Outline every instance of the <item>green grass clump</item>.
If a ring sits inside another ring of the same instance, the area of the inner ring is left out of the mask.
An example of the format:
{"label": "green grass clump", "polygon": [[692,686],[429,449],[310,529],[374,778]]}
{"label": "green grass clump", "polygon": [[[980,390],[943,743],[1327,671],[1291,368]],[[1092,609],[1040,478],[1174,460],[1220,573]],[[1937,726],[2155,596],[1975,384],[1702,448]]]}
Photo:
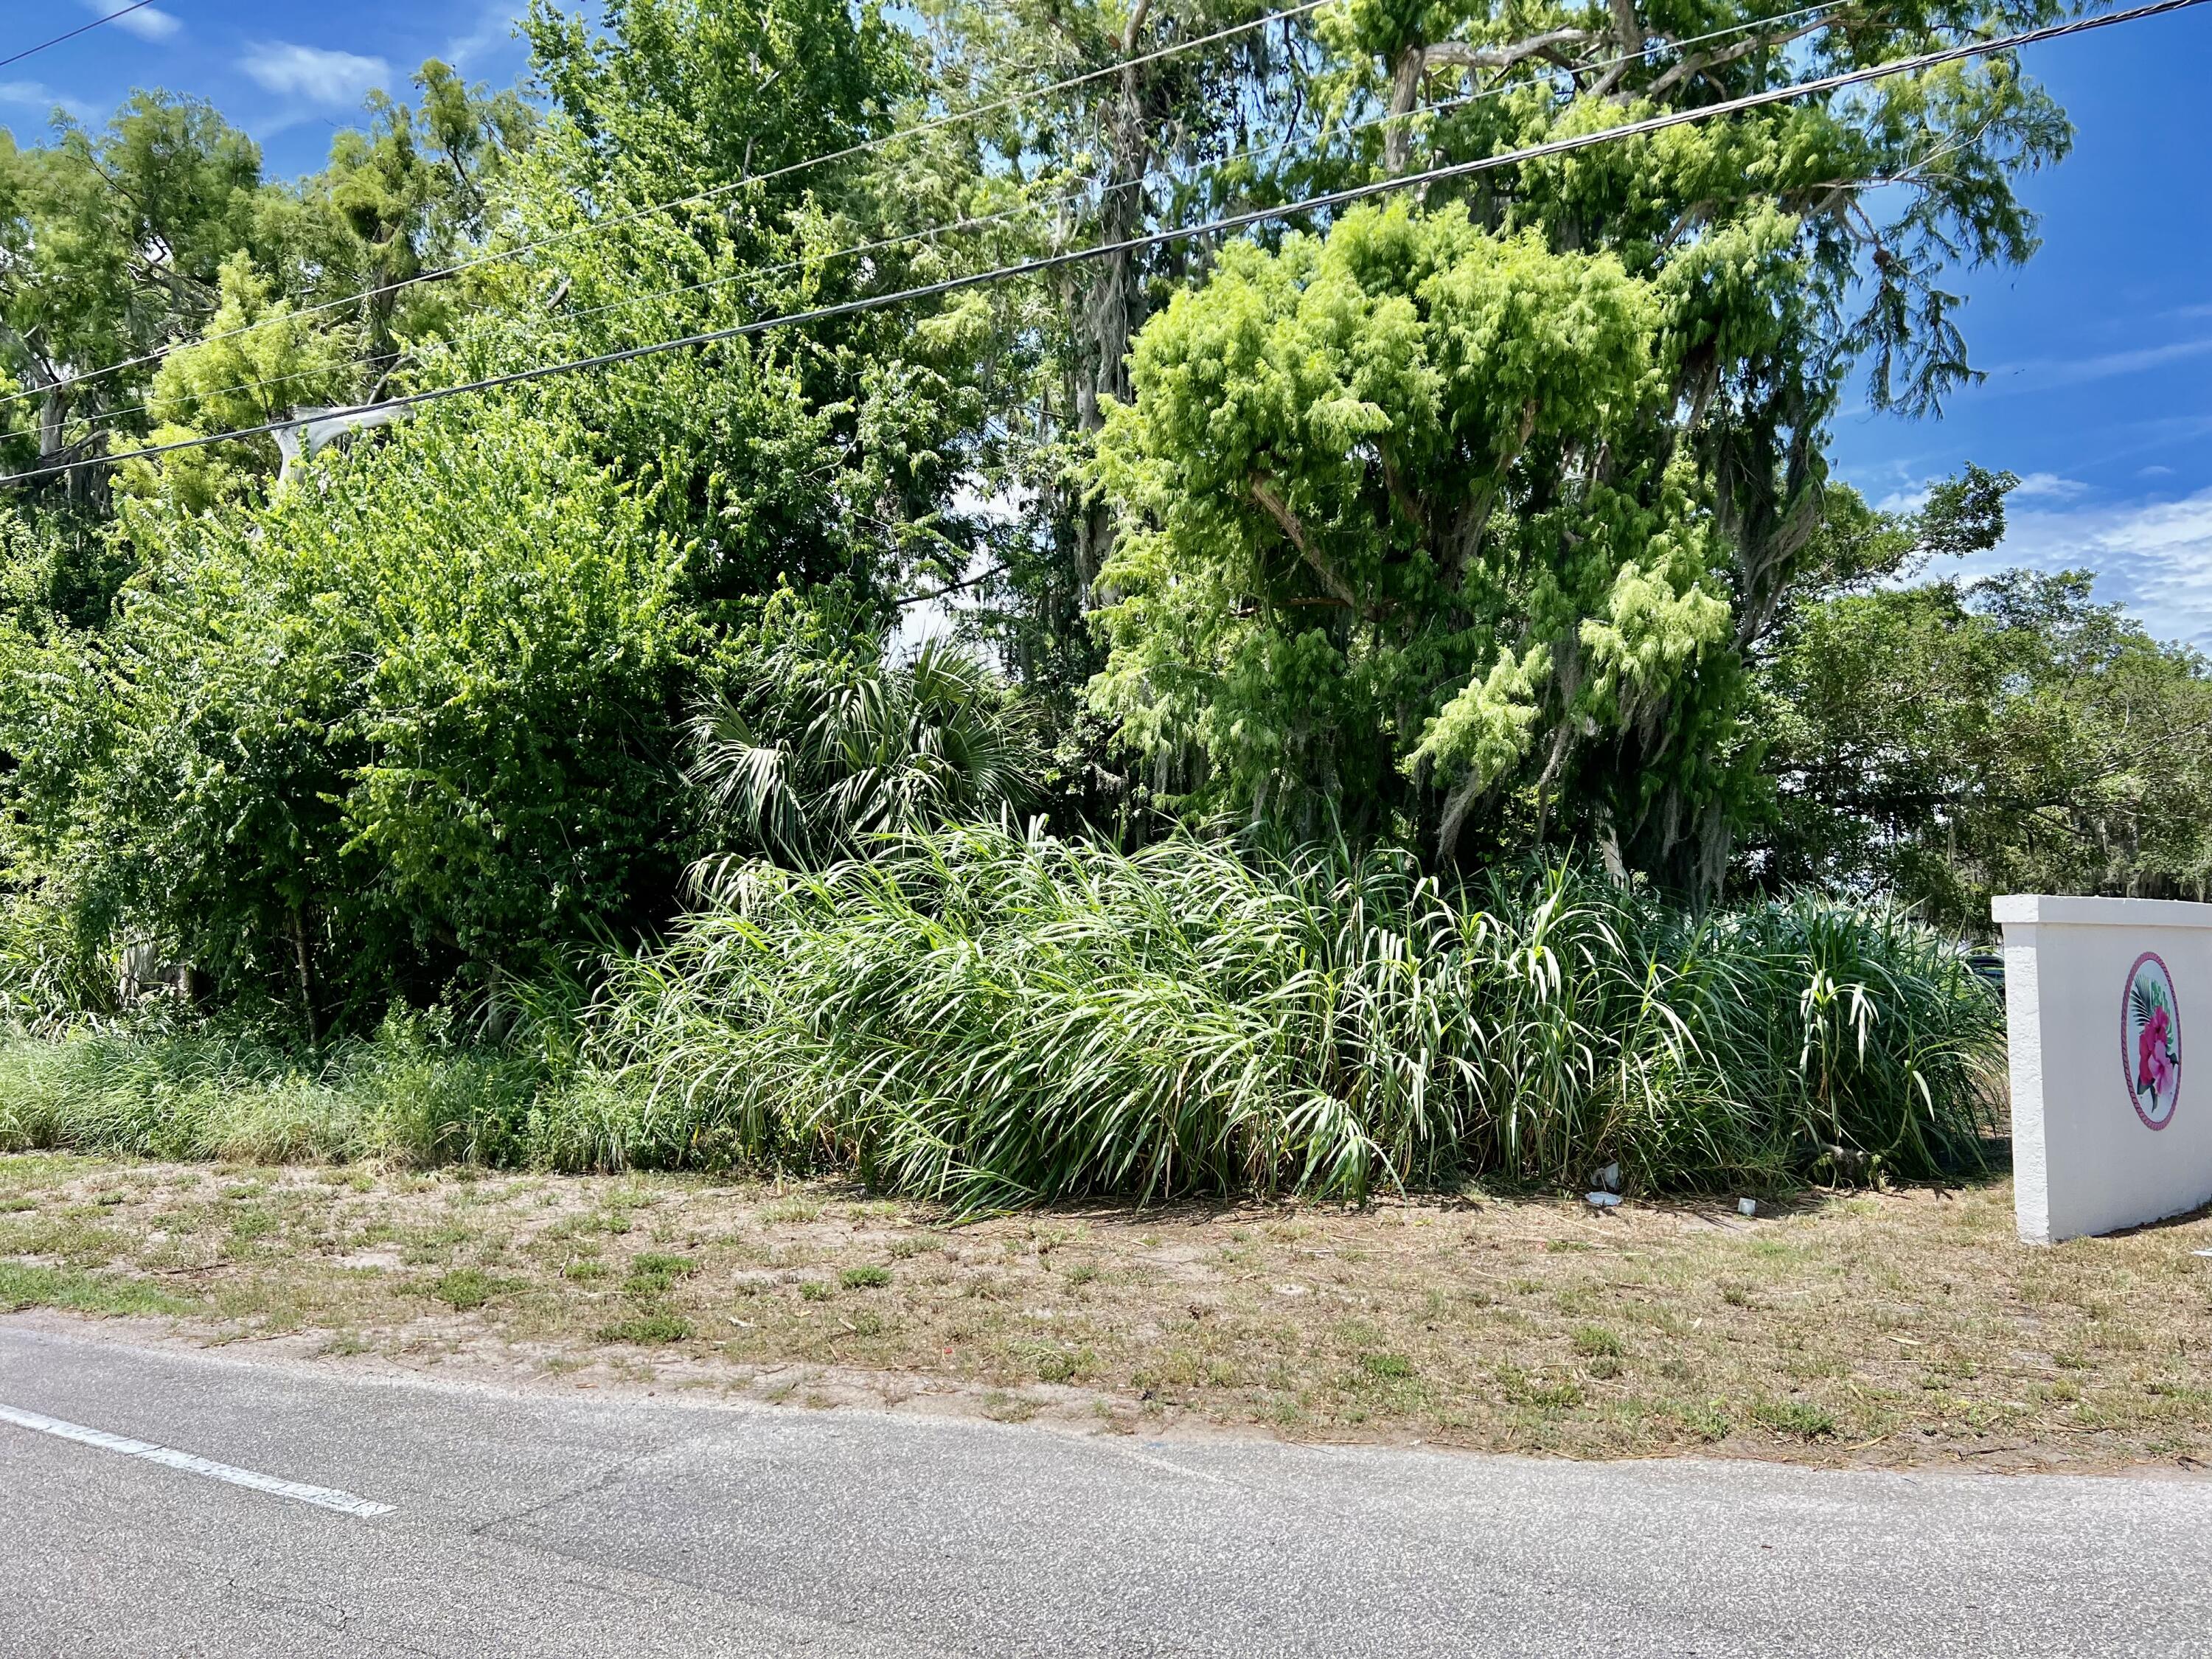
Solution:
{"label": "green grass clump", "polygon": [[666,1309],[642,1312],[612,1322],[600,1328],[598,1334],[601,1341],[640,1346],[664,1346],[684,1340],[693,1334],[690,1322],[682,1316]]}
{"label": "green grass clump", "polygon": [[503,1284],[477,1268],[459,1268],[447,1273],[431,1285],[431,1294],[458,1311],[471,1311],[485,1306],[506,1288]]}
{"label": "green grass clump", "polygon": [[843,1269],[839,1279],[846,1289],[863,1289],[884,1287],[890,1283],[891,1276],[887,1268],[874,1265],[866,1265]]}
{"label": "green grass clump", "polygon": [[1763,1401],[1753,1406],[1750,1413],[1755,1422],[1776,1432],[1792,1437],[1809,1440],[1833,1435],[1838,1428],[1834,1416],[1827,1410],[1800,1401]]}
{"label": "green grass clump", "polygon": [[34,1307],[48,1307],[100,1315],[151,1315],[191,1312],[193,1305],[143,1282],[80,1271],[0,1261],[0,1312],[15,1312]]}
{"label": "green grass clump", "polygon": [[[589,1170],[732,1167],[853,1170],[877,1188],[949,1202],[962,1213],[1096,1194],[1160,1199],[1285,1194],[1356,1200],[1392,1188],[1452,1188],[1478,1178],[1579,1188],[1593,1168],[1617,1161],[1632,1190],[1764,1190],[1816,1176],[1925,1178],[1975,1164],[1988,1123],[1986,1082],[2001,1057],[2002,1009],[1947,941],[1895,915],[1806,896],[1706,913],[1566,867],[1461,883],[1425,874],[1407,855],[1324,848],[1279,856],[1179,836],[1127,855],[1100,845],[970,827],[909,837],[814,874],[741,865],[663,947],[610,963],[595,1001],[556,987],[503,1042],[477,1042],[448,1017],[395,1016],[372,1036],[331,1043],[313,1060],[255,1034],[95,1029],[0,1040],[0,1150],[48,1147],[174,1158],[386,1160]],[[822,1206],[804,1194],[761,1212],[763,1223],[812,1223]]]}
{"label": "green grass clump", "polygon": [[691,1275],[697,1271],[697,1263],[686,1256],[646,1251],[631,1260],[624,1289],[633,1296],[654,1297],[665,1294],[676,1279]]}
{"label": "green grass clump", "polygon": [[1893,914],[1805,897],[1698,915],[1638,888],[1560,868],[1453,884],[1393,853],[1252,855],[1221,843],[1175,837],[1129,856],[1097,845],[969,827],[915,838],[815,874],[748,866],[662,951],[620,964],[597,1010],[596,1053],[658,1124],[764,1163],[842,1162],[882,1187],[985,1209],[1103,1192],[1157,1198],[1284,1192],[1356,1199],[1391,1185],[1442,1185],[1485,1172],[1559,1187],[1615,1160],[1636,1188],[1759,1187],[1842,1167],[1918,1177],[1973,1162],[1987,1122],[1983,1085],[2001,1049],[2002,1008],[1948,942]]}
{"label": "green grass clump", "polygon": [[1626,1348],[1621,1338],[1607,1328],[1593,1325],[1577,1328],[1572,1339],[1576,1353],[1586,1358],[1602,1358],[1618,1359],[1625,1357]]}

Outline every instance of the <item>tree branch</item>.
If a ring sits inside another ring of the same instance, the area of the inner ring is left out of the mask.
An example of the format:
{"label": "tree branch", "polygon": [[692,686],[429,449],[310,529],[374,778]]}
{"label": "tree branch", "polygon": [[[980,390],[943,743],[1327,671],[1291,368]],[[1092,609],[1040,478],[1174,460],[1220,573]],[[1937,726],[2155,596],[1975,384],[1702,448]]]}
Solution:
{"label": "tree branch", "polygon": [[1325,587],[1346,606],[1358,609],[1358,602],[1352,590],[1329,565],[1297,518],[1275,489],[1273,480],[1262,472],[1255,475],[1249,487],[1253,498],[1277,523]]}

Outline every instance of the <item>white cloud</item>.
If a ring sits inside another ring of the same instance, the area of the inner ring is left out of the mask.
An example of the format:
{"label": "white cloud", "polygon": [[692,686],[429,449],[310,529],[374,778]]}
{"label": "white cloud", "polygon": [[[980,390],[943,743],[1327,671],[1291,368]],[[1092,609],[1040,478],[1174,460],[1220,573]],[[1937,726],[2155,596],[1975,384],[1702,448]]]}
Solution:
{"label": "white cloud", "polygon": [[153,6],[118,13],[118,7],[125,0],[79,0],[83,9],[110,19],[113,26],[146,41],[168,40],[183,27],[179,19]]}
{"label": "white cloud", "polygon": [[2088,356],[2035,359],[1992,368],[1978,395],[1997,397],[2046,391],[2102,380],[2134,374],[2212,353],[2212,337]]}
{"label": "white cloud", "polygon": [[33,110],[43,115],[50,114],[57,107],[80,119],[90,119],[95,112],[91,106],[35,81],[11,81],[0,83],[0,105]]}
{"label": "white cloud", "polygon": [[2023,565],[2051,572],[2073,568],[2094,572],[2100,599],[2122,604],[2155,635],[2212,650],[2212,489],[2179,500],[2057,510],[2030,509],[2008,514],[2007,538],[1998,547],[1964,561],[1964,574],[1973,575]]}
{"label": "white cloud", "polygon": [[2088,485],[2045,471],[2022,475],[2010,496],[2016,501],[2046,500],[2063,501],[2075,500],[2087,492]]}
{"label": "white cloud", "polygon": [[389,65],[381,58],[283,42],[262,42],[252,46],[239,65],[246,75],[267,90],[320,106],[345,107],[357,104],[369,91],[391,82]]}
{"label": "white cloud", "polygon": [[485,0],[472,27],[448,40],[441,55],[446,62],[456,69],[464,70],[513,43],[515,29],[514,0]]}

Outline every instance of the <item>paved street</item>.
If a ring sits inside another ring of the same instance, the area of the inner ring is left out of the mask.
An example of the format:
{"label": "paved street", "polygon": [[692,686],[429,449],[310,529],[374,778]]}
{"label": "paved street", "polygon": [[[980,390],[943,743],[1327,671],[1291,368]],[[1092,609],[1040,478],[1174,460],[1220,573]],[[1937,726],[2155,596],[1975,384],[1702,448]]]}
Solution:
{"label": "paved street", "polygon": [[376,1381],[194,1353],[149,1351],[0,1320],[0,1654],[27,1655],[1104,1655],[2212,1653],[2212,1481],[1824,1474],[1726,1462],[1594,1465],[1259,1443],[1154,1444],[860,1413],[736,1408]]}

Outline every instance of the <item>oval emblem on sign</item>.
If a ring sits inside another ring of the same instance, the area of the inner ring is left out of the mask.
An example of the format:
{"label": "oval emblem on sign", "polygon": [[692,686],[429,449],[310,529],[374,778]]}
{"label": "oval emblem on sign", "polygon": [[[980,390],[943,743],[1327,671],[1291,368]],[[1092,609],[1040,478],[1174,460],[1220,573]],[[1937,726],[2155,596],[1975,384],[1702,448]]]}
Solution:
{"label": "oval emblem on sign", "polygon": [[2134,1109],[2144,1124],[2154,1130],[2162,1129],[2170,1121],[2177,1103],[2183,1061],[2178,999],[2166,966],[2157,954],[2148,951],[2137,957],[2129,974],[2124,998],[2121,1034],[2124,1066]]}

